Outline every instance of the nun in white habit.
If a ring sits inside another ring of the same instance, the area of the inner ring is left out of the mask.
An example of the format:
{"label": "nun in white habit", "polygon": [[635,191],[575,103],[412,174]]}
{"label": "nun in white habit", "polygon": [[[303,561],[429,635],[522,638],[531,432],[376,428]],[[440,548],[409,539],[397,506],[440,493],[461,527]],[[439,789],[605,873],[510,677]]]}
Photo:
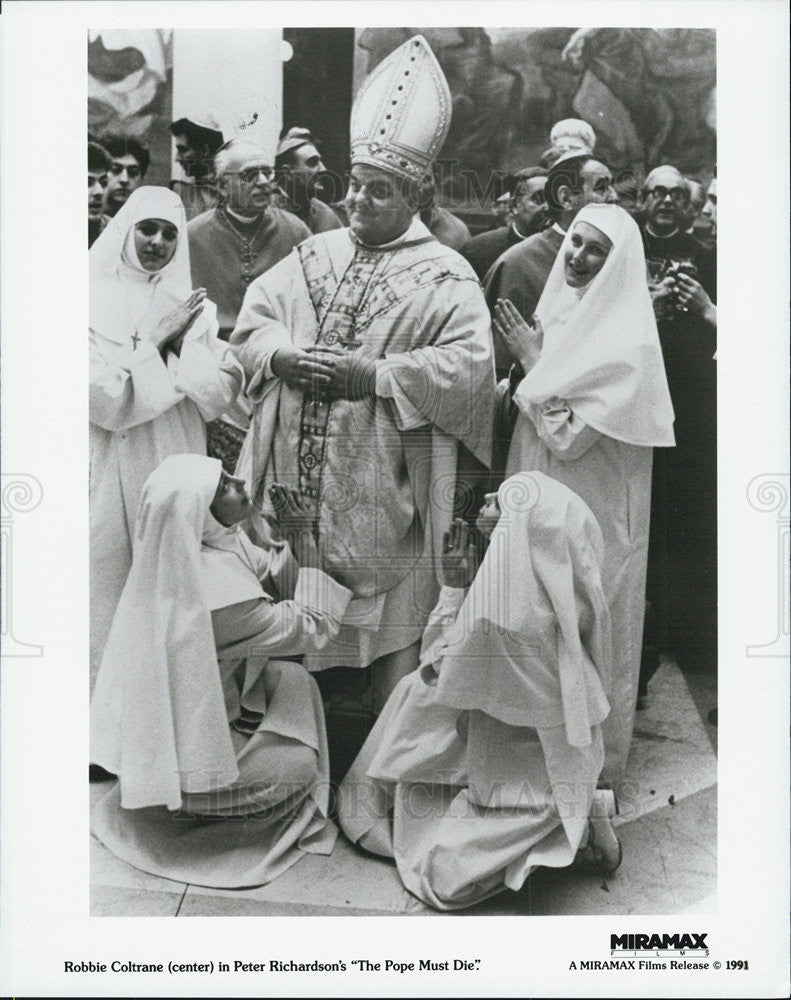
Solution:
{"label": "nun in white habit", "polygon": [[185,216],[180,198],[164,187],[145,187],[136,189],[90,250],[90,531],[91,677],[93,682],[111,622],[131,561],[132,536],[139,497],[147,477],[167,455],[189,452],[206,454],[206,423],[228,409],[242,388],[244,374],[225,344],[217,338],[216,306],[205,298],[205,289],[192,290]]}
{"label": "nun in white habit", "polygon": [[653,446],[674,446],[672,408],[655,320],[646,284],[644,251],[638,228],[628,213],[616,205],[590,204],[578,212],[558,254],[537,307],[535,328],[530,328],[506,299],[495,307],[495,325],[526,373],[512,396],[518,411],[507,463],[508,476],[520,471],[541,471],[567,486],[583,499],[597,519],[604,538],[603,582],[611,613],[613,641],[611,712],[603,727],[606,758],[602,778],[615,783],[624,777],[633,728],[643,629]]}
{"label": "nun in white habit", "polygon": [[[187,883],[236,889],[270,882],[308,852],[329,854],[337,832],[328,817],[329,763],[322,704],[315,682],[295,656],[324,646],[337,632],[351,593],[321,571],[310,529],[296,530],[298,563],[283,542],[265,550],[252,544],[238,525],[253,511],[243,483],[222,471],[220,460],[194,455],[169,456],[146,482],[138,513],[132,566],[108,638],[91,705],[91,760],[119,778],[93,809],[91,830],[118,858],[149,873]],[[269,594],[291,590],[292,598],[275,602]]]}
{"label": "nun in white habit", "polygon": [[476,558],[463,533],[446,546],[443,565],[447,581],[423,637],[420,669],[399,682],[339,790],[339,822],[349,838],[368,851],[394,858],[404,887],[435,909],[450,910],[467,907],[505,889],[519,890],[534,867],[595,863],[597,871],[612,872],[620,863],[620,847],[609,820],[614,812],[614,793],[595,789],[604,757],[600,725],[607,714],[610,661],[609,614],[600,579],[602,533],[585,504],[574,493],[540,473],[518,475],[506,481],[482,512],[477,523],[482,532],[496,520],[488,551],[467,591]]}

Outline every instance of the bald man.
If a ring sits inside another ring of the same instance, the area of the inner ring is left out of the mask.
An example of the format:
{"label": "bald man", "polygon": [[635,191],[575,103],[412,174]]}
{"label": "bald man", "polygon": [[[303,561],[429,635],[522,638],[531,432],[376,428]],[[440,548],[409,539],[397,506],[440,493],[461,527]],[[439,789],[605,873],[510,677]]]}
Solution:
{"label": "bald man", "polygon": [[214,160],[219,199],[218,206],[194,218],[188,225],[190,256],[193,286],[206,288],[208,297],[217,307],[221,338],[227,340],[235,325],[247,287],[251,282],[288,255],[291,250],[311,234],[307,226],[296,216],[272,206],[273,172],[269,159],[261,148],[249,140],[235,139],[225,144],[217,154]]}

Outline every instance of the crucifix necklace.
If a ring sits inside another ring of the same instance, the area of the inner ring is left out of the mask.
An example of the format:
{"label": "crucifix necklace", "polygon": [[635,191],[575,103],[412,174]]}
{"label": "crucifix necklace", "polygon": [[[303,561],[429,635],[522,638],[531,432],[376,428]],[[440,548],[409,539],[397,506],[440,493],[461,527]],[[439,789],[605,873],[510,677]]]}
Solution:
{"label": "crucifix necklace", "polygon": [[[152,281],[152,279],[158,279],[158,275],[152,275],[148,280],[151,287],[151,295],[142,316],[139,320],[136,328],[131,336],[133,353],[142,339],[139,335],[139,330],[142,326],[151,308],[156,292],[158,280]],[[127,309],[131,312],[131,304],[129,298],[129,291],[127,287],[126,295],[127,297]]]}

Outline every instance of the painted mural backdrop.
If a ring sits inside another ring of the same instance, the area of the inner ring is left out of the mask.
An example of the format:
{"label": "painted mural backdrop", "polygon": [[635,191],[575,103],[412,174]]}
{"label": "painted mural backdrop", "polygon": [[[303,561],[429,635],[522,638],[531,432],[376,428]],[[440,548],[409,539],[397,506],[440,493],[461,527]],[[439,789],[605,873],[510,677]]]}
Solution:
{"label": "painted mural backdrop", "polygon": [[441,63],[453,96],[453,120],[441,159],[458,162],[458,169],[475,171],[483,184],[490,171],[508,171],[536,163],[547,146],[551,124],[565,117],[580,117],[595,127],[598,153],[614,168],[646,169],[670,160],[686,173],[710,177],[716,158],[715,86],[716,82],[716,32],[707,29],[553,28],[401,28],[358,29],[355,65],[355,90],[366,73],[413,33],[424,33]]}
{"label": "painted mural backdrop", "polygon": [[[645,169],[669,160],[686,172],[707,179],[716,161],[715,85],[716,81],[716,33],[707,29],[553,28],[397,28],[355,29],[353,81],[348,61],[333,50],[332,62],[338,90],[347,95],[380,60],[418,30],[425,34],[443,66],[453,97],[453,120],[442,158],[475,175],[483,192],[492,173],[510,171],[536,162],[548,144],[549,128],[563,117],[580,117],[590,122],[598,136],[597,151],[615,168]],[[88,41],[88,120],[91,133],[118,131],[144,138],[152,151],[149,183],[167,183],[171,175],[171,143],[168,131],[173,97],[173,32],[165,29],[118,30],[91,30]],[[297,85],[310,105],[310,77]],[[445,194],[462,196],[450,180]],[[348,124],[345,120],[339,131],[346,141]],[[329,121],[341,117],[335,107]],[[297,117],[309,117],[301,106]]]}
{"label": "painted mural backdrop", "polygon": [[150,148],[152,160],[146,180],[153,184],[166,184],[170,178],[171,141],[168,129],[171,119],[172,97],[172,31],[165,29],[119,30],[90,30],[88,41],[88,130],[97,137],[107,132],[117,132],[139,138]]}

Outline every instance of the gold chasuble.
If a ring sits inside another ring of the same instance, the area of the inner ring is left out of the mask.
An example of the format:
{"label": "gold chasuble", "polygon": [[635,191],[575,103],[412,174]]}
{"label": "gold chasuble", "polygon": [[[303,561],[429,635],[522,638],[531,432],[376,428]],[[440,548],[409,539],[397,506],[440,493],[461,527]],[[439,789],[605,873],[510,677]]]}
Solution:
{"label": "gold chasuble", "polygon": [[[457,253],[437,243],[417,220],[401,238],[383,247],[363,247],[346,229],[315,235],[250,286],[230,344],[245,368],[256,413],[238,466],[265,512],[269,512],[268,486],[277,481],[294,486],[315,515],[316,531],[326,570],[355,595],[337,641],[309,662],[314,670],[336,665],[366,665],[381,655],[406,647],[419,638],[439,592],[439,548],[458,494],[456,475],[458,441],[488,467],[490,457],[494,383],[488,310],[473,271]],[[376,362],[376,395],[372,399],[326,401],[319,395],[287,385],[271,375],[270,362],[275,350],[291,342],[303,349],[316,343],[339,346]]]}
{"label": "gold chasuble", "polygon": [[[250,285],[230,343],[246,372],[255,415],[237,467],[267,512],[269,484],[278,481],[297,488],[313,514],[324,569],[354,593],[336,642],[305,661],[311,670],[335,666],[363,666],[417,644],[438,596],[441,540],[467,483],[457,481],[458,443],[488,468],[490,457],[495,389],[489,313],[475,274],[459,254],[437,242],[422,222],[407,215],[402,235],[374,247],[358,240],[349,228],[316,234]],[[423,37],[417,35],[388,55],[362,83],[351,112],[350,129],[352,167],[372,168],[411,184],[422,185],[448,133],[452,104],[449,88],[436,58]],[[356,400],[328,398],[272,377],[271,361],[277,349],[292,345],[304,349],[316,344],[348,350],[375,367],[375,393]],[[394,676],[411,668],[406,654],[397,668],[391,659],[384,695]]]}

